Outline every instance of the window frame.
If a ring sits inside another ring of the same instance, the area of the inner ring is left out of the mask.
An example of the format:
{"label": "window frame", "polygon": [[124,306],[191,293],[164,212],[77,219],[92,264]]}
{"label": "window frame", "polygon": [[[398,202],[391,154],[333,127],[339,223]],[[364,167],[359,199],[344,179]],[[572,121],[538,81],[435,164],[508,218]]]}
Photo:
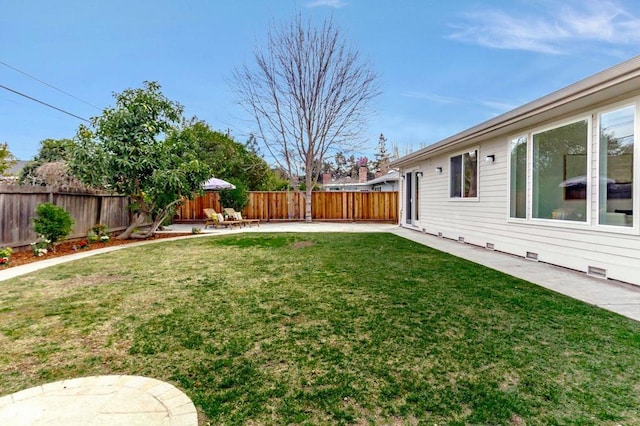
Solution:
{"label": "window frame", "polygon": [[[531,210],[529,202],[529,198],[531,195],[531,164],[532,158],[530,158],[531,148],[531,132],[520,132],[520,133],[512,135],[508,137],[508,148],[507,175],[508,182],[507,183],[508,194],[507,211],[507,217],[508,221],[521,223],[529,221],[531,218]],[[512,198],[511,178],[512,176],[512,149],[511,149],[513,141],[522,138],[526,139],[525,148],[526,146],[525,158],[525,217],[517,217],[511,215],[512,205],[511,206]]]}
{"label": "window frame", "polygon": [[[593,152],[597,159],[594,169],[596,174],[596,182],[595,187],[592,191],[595,201],[593,227],[602,230],[615,233],[637,235],[640,229],[640,191],[639,187],[640,179],[640,146],[638,146],[638,137],[640,133],[640,98],[636,97],[612,104],[607,105],[594,111],[593,114],[595,125],[593,131],[595,136],[595,140]],[[633,164],[632,206],[633,210],[639,212],[633,216],[632,226],[624,226],[604,224],[600,223],[600,199],[601,187],[599,182],[601,169],[600,154],[601,142],[600,138],[601,124],[601,115],[631,106],[634,107],[634,141]]]}
{"label": "window frame", "polygon": [[[592,222],[592,211],[593,189],[592,185],[593,179],[593,134],[594,130],[593,123],[593,114],[583,114],[571,117],[564,120],[554,122],[544,126],[533,129],[529,132],[528,146],[530,149],[528,155],[528,180],[530,184],[529,192],[527,200],[528,205],[527,208],[531,222],[541,223],[556,224],[565,228],[565,226],[582,228],[591,226]],[[586,164],[586,173],[587,184],[585,204],[585,220],[581,221],[547,218],[540,218],[534,217],[533,211],[534,183],[534,176],[533,172],[534,164],[534,136],[549,131],[580,122],[581,121],[586,121],[587,131],[586,151],[587,155]]]}
{"label": "window frame", "polygon": [[[591,108],[578,115],[573,115],[563,119],[533,127],[524,128],[507,136],[504,140],[508,157],[507,172],[505,179],[507,191],[505,210],[505,221],[514,225],[537,226],[554,229],[569,229],[590,230],[612,234],[636,236],[640,234],[640,96],[636,95],[617,102],[605,104]],[[586,222],[541,218],[533,218],[533,135],[581,120],[588,120],[587,143],[587,172],[588,176]],[[599,212],[600,204],[600,191],[599,178],[601,165],[600,160],[600,116],[605,113],[614,111],[631,105],[635,106],[633,170],[633,210],[639,213],[634,215],[632,226],[620,226],[600,224]],[[519,137],[527,137],[526,198],[526,218],[511,217],[511,141]]]}
{"label": "window frame", "polygon": [[[448,200],[457,202],[462,201],[479,201],[480,183],[480,151],[479,146],[475,146],[459,151],[448,157],[447,167],[448,173]],[[473,197],[464,197],[464,176],[465,172],[464,161],[464,154],[469,154],[475,150],[476,155],[476,195]],[[460,196],[452,196],[452,168],[451,164],[452,158],[461,157],[461,170],[460,181],[461,187]]]}

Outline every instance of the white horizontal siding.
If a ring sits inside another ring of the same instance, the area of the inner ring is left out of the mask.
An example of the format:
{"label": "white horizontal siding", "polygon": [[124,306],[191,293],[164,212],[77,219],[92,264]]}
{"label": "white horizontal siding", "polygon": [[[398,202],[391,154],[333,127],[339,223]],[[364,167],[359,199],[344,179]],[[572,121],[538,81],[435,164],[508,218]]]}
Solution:
{"label": "white horizontal siding", "polygon": [[[536,253],[541,261],[585,272],[591,266],[606,269],[608,277],[640,285],[640,236],[636,231],[632,234],[626,229],[597,227],[597,194],[595,190],[591,193],[591,223],[577,223],[554,221],[515,221],[508,218],[509,198],[508,154],[509,138],[502,137],[468,147],[479,147],[479,196],[477,200],[449,199],[449,153],[431,158],[415,165],[424,173],[420,186],[418,227],[428,233],[456,240],[460,237],[467,243],[483,246],[488,242],[494,244],[494,249],[524,257],[528,251]],[[495,155],[495,163],[485,163],[485,155]],[[591,167],[593,181],[597,183],[597,168]],[[597,143],[593,143],[591,154],[597,157]],[[435,167],[442,167],[443,172],[437,175]]]}

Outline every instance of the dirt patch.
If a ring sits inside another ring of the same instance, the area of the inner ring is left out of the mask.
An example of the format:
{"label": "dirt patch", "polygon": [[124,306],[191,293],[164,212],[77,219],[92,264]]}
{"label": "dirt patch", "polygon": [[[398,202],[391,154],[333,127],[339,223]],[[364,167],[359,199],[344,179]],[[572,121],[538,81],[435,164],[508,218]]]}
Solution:
{"label": "dirt patch", "polygon": [[115,276],[105,276],[97,274],[96,275],[84,276],[70,278],[62,281],[61,288],[66,289],[70,289],[84,287],[88,287],[97,286],[114,282],[127,279],[128,277],[123,275]]}
{"label": "dirt patch", "polygon": [[297,241],[292,244],[292,248],[295,249],[300,249],[313,246],[315,244],[311,241]]}
{"label": "dirt patch", "polygon": [[169,238],[194,235],[190,233],[161,233],[145,239],[137,239],[119,240],[112,238],[107,242],[100,242],[92,243],[86,248],[80,248],[80,241],[69,241],[61,243],[56,246],[55,252],[48,252],[45,256],[36,257],[31,250],[22,251],[13,253],[10,258],[10,262],[8,266],[0,266],[0,270],[6,268],[22,265],[48,259],[67,255],[79,252],[88,251],[108,247],[135,243],[143,241],[148,241]]}

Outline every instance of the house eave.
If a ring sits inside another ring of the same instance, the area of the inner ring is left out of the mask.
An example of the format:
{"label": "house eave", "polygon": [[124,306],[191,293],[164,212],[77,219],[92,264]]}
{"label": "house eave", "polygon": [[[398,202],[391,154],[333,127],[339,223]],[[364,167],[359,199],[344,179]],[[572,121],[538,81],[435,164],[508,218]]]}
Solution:
{"label": "house eave", "polygon": [[400,168],[428,158],[458,145],[462,146],[466,143],[476,143],[488,138],[512,132],[522,127],[531,126],[557,116],[566,115],[602,101],[640,90],[640,55],[629,60],[529,103],[456,134],[392,162],[391,167]]}

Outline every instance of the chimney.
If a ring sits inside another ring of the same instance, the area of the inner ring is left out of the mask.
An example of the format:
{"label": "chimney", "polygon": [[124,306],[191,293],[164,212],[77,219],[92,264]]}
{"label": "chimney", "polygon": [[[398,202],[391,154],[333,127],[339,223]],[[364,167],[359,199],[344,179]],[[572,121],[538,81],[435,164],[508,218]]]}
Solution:
{"label": "chimney", "polygon": [[331,181],[332,177],[331,173],[325,173],[323,174],[322,175],[322,184],[329,184]]}
{"label": "chimney", "polygon": [[386,159],[386,158],[382,160],[380,164],[380,169],[381,175],[386,175],[389,171],[389,159]]}
{"label": "chimney", "polygon": [[358,178],[358,182],[361,183],[366,183],[368,179],[367,180],[368,171],[366,167],[362,166],[359,169]]}

